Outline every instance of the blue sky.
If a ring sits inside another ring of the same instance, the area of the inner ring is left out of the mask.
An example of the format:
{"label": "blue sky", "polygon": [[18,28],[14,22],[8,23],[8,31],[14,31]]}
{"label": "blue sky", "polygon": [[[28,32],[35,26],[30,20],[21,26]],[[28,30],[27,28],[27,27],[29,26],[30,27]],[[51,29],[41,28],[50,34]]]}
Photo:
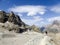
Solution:
{"label": "blue sky", "polygon": [[23,21],[24,22],[29,25],[31,25],[36,24],[34,25],[41,27],[39,26],[44,26],[48,24],[52,23],[52,21],[56,20],[60,20],[60,0],[0,0],[0,10],[3,10],[7,12],[13,11],[14,13],[19,15]]}

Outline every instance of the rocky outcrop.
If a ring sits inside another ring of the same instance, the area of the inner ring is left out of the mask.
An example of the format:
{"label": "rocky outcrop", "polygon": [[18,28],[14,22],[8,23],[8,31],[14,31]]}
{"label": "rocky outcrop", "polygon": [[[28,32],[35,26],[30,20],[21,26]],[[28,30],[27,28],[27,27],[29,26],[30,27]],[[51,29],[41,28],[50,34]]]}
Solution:
{"label": "rocky outcrop", "polygon": [[0,11],[0,22],[2,23],[6,23],[4,22],[8,21],[12,23],[16,24],[20,26],[25,25],[22,21],[19,16],[14,14],[13,12],[9,13],[3,12],[5,11]]}
{"label": "rocky outcrop", "polygon": [[25,25],[22,21],[18,15],[16,15],[12,12],[9,14],[8,21],[18,25],[20,26]]}
{"label": "rocky outcrop", "polygon": [[[20,18],[19,16],[14,14],[13,12],[9,13],[3,12],[5,11],[0,11],[0,24],[1,22],[0,26],[8,30],[8,31],[12,31],[16,32],[21,33],[25,31],[26,31],[26,26],[25,28],[26,25]],[[2,25],[1,26],[1,24],[2,24]],[[22,27],[24,28],[21,28]]]}

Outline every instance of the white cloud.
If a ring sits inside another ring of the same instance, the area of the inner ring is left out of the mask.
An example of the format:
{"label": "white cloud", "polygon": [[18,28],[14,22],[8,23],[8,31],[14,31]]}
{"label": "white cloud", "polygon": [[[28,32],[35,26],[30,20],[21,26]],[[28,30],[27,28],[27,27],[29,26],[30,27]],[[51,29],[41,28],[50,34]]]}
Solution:
{"label": "white cloud", "polygon": [[38,12],[42,15],[46,12]]}
{"label": "white cloud", "polygon": [[7,9],[10,11],[21,13],[27,13],[27,16],[32,16],[38,14],[39,14],[43,15],[46,11],[46,7],[44,6],[36,6],[30,5],[27,5],[23,6],[17,6]]}
{"label": "white cloud", "polygon": [[39,16],[33,16],[33,17],[35,21],[38,21],[45,20]]}
{"label": "white cloud", "polygon": [[21,17],[23,15],[19,13],[17,14]]}
{"label": "white cloud", "polygon": [[55,12],[56,13],[60,13],[60,4],[59,4],[57,5],[56,5],[52,7],[51,6],[51,11]]}
{"label": "white cloud", "polygon": [[22,18],[22,22],[23,20],[26,24],[31,25],[36,24],[34,25],[39,25],[40,22],[44,20],[44,19],[39,16],[34,16],[33,19],[28,19]]}
{"label": "white cloud", "polygon": [[50,22],[51,22],[55,20],[60,20],[60,16],[56,16],[58,17],[52,17],[47,20]]}

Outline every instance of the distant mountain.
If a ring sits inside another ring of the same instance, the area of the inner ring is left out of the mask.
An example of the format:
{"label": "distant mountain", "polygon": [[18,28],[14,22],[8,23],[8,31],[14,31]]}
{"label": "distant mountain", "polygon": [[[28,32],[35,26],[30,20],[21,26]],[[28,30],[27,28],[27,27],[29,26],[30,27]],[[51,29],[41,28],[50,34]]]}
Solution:
{"label": "distant mountain", "polygon": [[56,26],[60,25],[60,21],[56,20],[54,20],[52,24],[53,25],[58,25]]}
{"label": "distant mountain", "polygon": [[33,30],[31,31],[40,32],[41,32],[39,28],[40,27],[35,26],[37,25],[33,25],[29,27]]}
{"label": "distant mountain", "polygon": [[60,21],[56,20],[54,21],[53,22],[53,23],[49,25],[46,26],[44,31],[43,32],[47,31],[47,32],[51,33],[49,32],[53,33],[57,33],[60,32]]}
{"label": "distant mountain", "polygon": [[43,32],[45,28],[46,27],[40,27],[40,31]]}

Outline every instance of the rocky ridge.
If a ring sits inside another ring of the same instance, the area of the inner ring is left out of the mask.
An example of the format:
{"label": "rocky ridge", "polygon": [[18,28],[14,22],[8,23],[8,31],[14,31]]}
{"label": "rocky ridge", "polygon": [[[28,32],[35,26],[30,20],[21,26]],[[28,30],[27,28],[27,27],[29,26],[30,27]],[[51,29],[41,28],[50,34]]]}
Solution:
{"label": "rocky ridge", "polygon": [[26,24],[21,20],[19,16],[14,14],[13,12],[9,13],[7,13],[4,11],[0,11],[0,27],[4,28],[2,29],[7,29],[9,31],[20,32],[21,33],[25,31],[26,31]]}

